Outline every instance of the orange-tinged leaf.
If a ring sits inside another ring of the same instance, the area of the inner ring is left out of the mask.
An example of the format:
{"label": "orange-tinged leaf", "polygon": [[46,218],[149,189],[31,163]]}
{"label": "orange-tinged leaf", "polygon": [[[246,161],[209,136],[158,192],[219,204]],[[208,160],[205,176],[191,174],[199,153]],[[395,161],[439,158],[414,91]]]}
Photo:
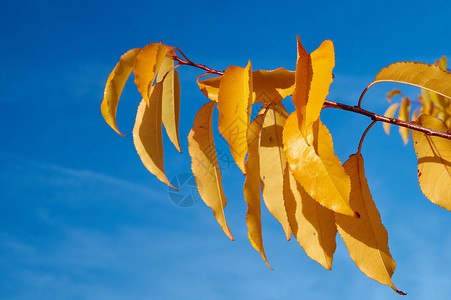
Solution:
{"label": "orange-tinged leaf", "polygon": [[132,71],[134,62],[136,57],[141,50],[140,48],[130,50],[123,55],[122,55],[119,61],[109,76],[105,87],[104,96],[101,106],[101,111],[103,116],[105,120],[119,135],[124,136],[119,130],[117,126],[116,119],[116,115],[119,99],[126,82],[130,75]]}
{"label": "orange-tinged leaf", "polygon": [[394,82],[403,83],[423,88],[429,90],[446,97],[451,98],[451,73],[442,70],[439,66],[413,62],[399,62],[390,65],[382,70],[377,74],[375,80],[366,88],[368,89],[373,85],[380,82]]}
{"label": "orange-tinged leaf", "polygon": [[161,181],[172,187],[167,178],[164,171],[163,147],[162,138],[161,113],[161,100],[162,84],[157,82],[150,97],[150,106],[148,106],[144,100],[139,104],[135,125],[133,131],[133,135],[135,147],[145,167]]}
{"label": "orange-tinged leaf", "polygon": [[150,105],[150,101],[149,99],[152,86],[156,77],[158,71],[166,55],[170,48],[166,46],[161,43],[153,43],[146,46],[140,51],[135,60],[134,63],[133,71],[135,75],[135,83],[137,86],[138,90],[147,104]]}
{"label": "orange-tinged leaf", "polygon": [[219,88],[222,76],[205,79],[200,81],[199,79],[204,76],[210,74],[205,74],[201,75],[196,79],[197,85],[198,83],[199,88],[204,95],[211,100],[216,101],[217,103],[218,99]]}
{"label": "orange-tinged leaf", "polygon": [[[385,112],[384,115],[385,116],[389,118],[393,118],[394,115],[399,105],[399,103],[394,103],[390,105]],[[385,123],[384,121],[383,125],[384,131],[385,131],[388,136],[390,132],[390,128],[391,124],[389,123]]]}
{"label": "orange-tinged leaf", "polygon": [[[439,137],[429,136],[420,132],[412,130],[412,137],[415,150],[418,160],[418,176],[421,189],[427,198],[432,202],[451,211],[451,140]],[[421,126],[447,133],[448,129],[443,121],[428,115],[421,115],[415,123]]]}
{"label": "orange-tinged leaf", "polygon": [[282,136],[284,123],[287,117],[278,110],[284,110],[282,105],[276,106],[273,104],[268,106],[267,111],[261,131],[260,138],[259,156],[260,160],[260,176],[262,184],[262,192],[264,201],[270,213],[279,221],[283,228],[286,235],[287,240],[289,240],[292,232],[290,226],[288,218],[287,209],[284,197],[284,190],[290,188],[284,182],[284,177],[285,169],[288,168],[286,157],[283,148],[283,140]]}
{"label": "orange-tinged leaf", "polygon": [[[403,97],[401,101],[399,113],[398,118],[402,121],[409,122],[410,112],[411,103],[408,97]],[[403,140],[405,145],[408,143],[409,137],[409,129],[405,127],[400,126],[399,128],[399,132]]]}
{"label": "orange-tinged leaf", "polygon": [[401,93],[402,92],[398,89],[395,89],[387,93],[387,100],[390,104],[391,102],[392,97],[397,96],[395,95],[400,95]]}
{"label": "orange-tinged leaf", "polygon": [[351,176],[351,189],[350,204],[352,208],[360,213],[360,218],[354,218],[340,214],[335,215],[338,230],[346,245],[352,259],[363,273],[369,277],[381,283],[391,287],[400,294],[404,294],[396,289],[391,279],[395,270],[396,264],[389,251],[387,232],[381,221],[380,215],[371,196],[365,175],[363,158],[359,152],[351,156],[344,164],[346,171]]}
{"label": "orange-tinged leaf", "polygon": [[295,72],[287,70],[283,68],[279,68],[272,71],[258,70],[253,72],[253,102],[276,103],[281,101],[286,97],[292,94],[294,89],[295,77]]}
{"label": "orange-tinged leaf", "polygon": [[227,202],[222,185],[222,178],[217,158],[212,129],[212,116],[215,102],[208,102],[200,109],[196,115],[193,126],[189,134],[188,139],[189,143],[188,150],[192,160],[191,168],[196,181],[199,193],[204,202],[212,209],[216,219],[226,235],[233,241],[233,237],[227,224],[224,213],[224,208]]}
{"label": "orange-tinged leaf", "polygon": [[307,132],[307,137],[308,145],[304,139],[299,129],[296,112],[293,112],[286,121],[283,132],[283,139],[284,149],[293,175],[311,197],[317,201],[322,205],[336,212],[351,216],[359,217],[349,206],[350,180],[337,156],[334,154],[332,137],[327,129],[319,119],[313,124]]}
{"label": "orange-tinged leaf", "polygon": [[[181,152],[179,137],[180,90],[180,86],[178,72],[174,68],[174,61],[169,57],[165,57],[158,72],[157,78],[157,82],[161,81],[163,82],[162,99],[162,120],[168,136],[170,140],[179,152]],[[168,54],[173,56],[173,50],[169,50]]]}
{"label": "orange-tinged leaf", "polygon": [[328,93],[330,85],[333,80],[332,71],[335,64],[334,49],[332,41],[326,40],[313,52],[309,55],[302,45],[297,35],[298,51],[295,79],[295,88],[293,92],[293,102],[296,109],[299,127],[303,137],[305,138],[307,134],[307,129],[319,118],[322,107]]}
{"label": "orange-tinged leaf", "polygon": [[[253,71],[253,88],[252,101],[258,103],[274,103],[279,102],[286,97],[291,95],[294,89],[294,80],[295,72],[287,70],[283,68],[280,68],[268,71],[262,70]],[[205,96],[214,101],[218,101],[218,95],[220,82],[222,77],[214,77],[199,81],[199,79],[202,75],[198,77],[197,82],[200,89]]]}
{"label": "orange-tinged leaf", "polygon": [[227,68],[221,80],[218,97],[218,108],[219,114],[218,127],[219,131],[228,143],[230,147],[231,153],[236,163],[243,173],[245,172],[244,165],[245,157],[247,153],[247,141],[246,137],[248,126],[250,121],[250,117],[252,101],[252,68],[249,60],[248,65],[244,68],[233,66]]}
{"label": "orange-tinged leaf", "polygon": [[284,197],[291,198],[295,201],[295,226],[291,222],[293,232],[298,242],[310,258],[318,262],[326,269],[331,270],[333,257],[336,247],[336,243],[335,239],[337,231],[335,223],[334,212],[321,205],[307,194],[303,187],[296,181],[288,167],[285,171],[286,179],[290,187]]}
{"label": "orange-tinged leaf", "polygon": [[259,149],[260,133],[264,118],[265,118],[265,113],[264,113],[257,116],[250,125],[247,137],[248,139],[248,156],[245,165],[246,175],[243,192],[244,192],[244,198],[247,204],[246,221],[248,229],[248,237],[253,247],[261,254],[262,258],[266,261],[267,265],[271,268],[267,260],[263,244],[261,221],[261,209],[260,186],[260,177],[259,173],[260,169],[259,158]]}

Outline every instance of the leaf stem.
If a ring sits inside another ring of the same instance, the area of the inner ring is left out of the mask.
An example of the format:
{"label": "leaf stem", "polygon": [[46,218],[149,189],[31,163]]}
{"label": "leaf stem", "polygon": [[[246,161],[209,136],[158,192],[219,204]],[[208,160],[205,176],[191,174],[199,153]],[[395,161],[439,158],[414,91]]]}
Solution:
{"label": "leaf stem", "polygon": [[[367,116],[376,122],[378,121],[388,123],[399,126],[404,127],[424,133],[429,136],[436,136],[451,140],[451,132],[443,132],[427,128],[416,124],[403,121],[394,118],[390,118],[365,110],[360,107],[361,101],[364,95],[369,88],[373,84],[370,84],[363,92],[359,100],[359,106],[350,106],[342,103],[331,101],[326,99],[324,103],[323,108],[332,108],[339,109]],[[170,56],[173,60],[177,61],[181,65],[186,65],[198,68],[203,70],[210,74],[223,75],[225,72],[213,69],[204,65],[195,63],[188,59],[184,53],[177,47],[175,49],[180,52],[185,59],[180,58],[177,54]]]}
{"label": "leaf stem", "polygon": [[362,135],[362,136],[360,140],[357,153],[360,153],[361,151],[362,146],[364,139],[366,135],[372,127],[377,122],[375,119],[366,129]]}

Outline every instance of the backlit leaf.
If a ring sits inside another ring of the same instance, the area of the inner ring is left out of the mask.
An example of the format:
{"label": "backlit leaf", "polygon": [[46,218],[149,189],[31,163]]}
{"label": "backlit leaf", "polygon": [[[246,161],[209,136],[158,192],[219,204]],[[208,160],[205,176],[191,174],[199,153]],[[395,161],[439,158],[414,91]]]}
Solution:
{"label": "backlit leaf", "polygon": [[136,121],[133,131],[133,135],[135,147],[145,167],[161,181],[167,184],[168,186],[173,187],[169,182],[164,172],[163,145],[162,141],[161,110],[161,102],[162,84],[157,82],[150,96],[150,106],[148,106],[144,100],[140,103],[136,117]]}
{"label": "backlit leaf", "polygon": [[158,71],[166,55],[170,48],[166,46],[161,43],[152,43],[143,48],[139,53],[135,59],[134,64],[133,71],[135,75],[135,83],[137,86],[138,90],[147,104],[150,105],[149,98],[152,86],[156,77]]}
{"label": "backlit leaf", "polygon": [[[412,137],[416,154],[418,159],[418,176],[421,189],[427,198],[432,202],[451,211],[451,140],[439,137],[429,136],[420,132],[412,130]],[[447,133],[448,129],[442,120],[427,115],[421,115],[415,123],[421,126]]]}
{"label": "backlit leaf", "polygon": [[[402,121],[409,122],[410,113],[410,109],[411,103],[409,98],[407,97],[403,97],[401,101],[399,113],[398,118]],[[409,137],[409,129],[405,127],[400,126],[399,128],[399,132],[403,140],[405,145],[408,143]]]}
{"label": "backlit leaf", "polygon": [[[162,121],[169,138],[179,152],[181,152],[179,137],[179,121],[180,99],[180,86],[178,72],[172,68],[174,68],[174,61],[169,57],[165,57],[158,72],[157,78],[157,82],[163,81],[162,100]],[[168,54],[173,56],[173,50],[169,50]]]}
{"label": "backlit leaf", "polygon": [[289,240],[292,232],[290,226],[287,213],[287,209],[284,197],[284,190],[290,188],[284,182],[284,177],[285,169],[288,168],[286,157],[283,148],[283,128],[287,115],[285,110],[282,105],[276,106],[273,104],[268,106],[262,129],[261,129],[259,154],[260,158],[260,174],[262,185],[262,192],[264,201],[270,213],[279,221],[283,228],[286,235],[287,240]]}
{"label": "backlit leaf", "polygon": [[[279,102],[286,97],[292,94],[294,87],[294,78],[295,72],[287,70],[283,68],[280,68],[268,71],[262,70],[253,71],[253,92],[252,96],[253,102],[262,103]],[[200,89],[205,96],[214,101],[218,100],[219,85],[222,77],[214,77],[199,81],[199,76],[197,82]]]}
{"label": "backlit leaf", "polygon": [[338,230],[346,245],[352,259],[363,273],[369,277],[381,283],[391,287],[400,294],[404,294],[396,289],[391,279],[395,270],[396,264],[389,251],[388,242],[388,235],[386,230],[381,221],[380,215],[371,196],[365,175],[363,156],[359,153],[353,155],[345,162],[344,166],[351,179],[351,187],[350,204],[352,208],[360,213],[360,218],[354,218],[340,214],[335,215]]}
{"label": "backlit leaf", "polygon": [[307,137],[308,145],[305,141],[299,129],[296,112],[293,112],[289,117],[286,122],[283,133],[283,139],[284,149],[292,172],[294,176],[310,196],[324,206],[336,212],[351,216],[359,217],[349,206],[350,180],[337,156],[334,154],[332,138],[327,128],[323,125],[319,119],[311,126],[307,132]]}
{"label": "backlit leaf", "polygon": [[118,104],[119,99],[126,82],[130,75],[132,71],[134,62],[136,57],[141,50],[140,48],[129,50],[129,51],[122,55],[119,61],[109,76],[105,87],[104,96],[101,106],[101,111],[103,116],[105,120],[119,135],[124,136],[119,130],[117,126],[116,119],[116,115]]}
{"label": "backlit leaf", "polygon": [[245,68],[233,66],[227,68],[221,80],[218,97],[218,109],[219,113],[218,126],[219,131],[228,143],[230,147],[231,153],[236,163],[243,173],[245,172],[244,165],[245,157],[247,153],[247,141],[246,137],[248,126],[250,121],[250,117],[252,101],[252,69],[250,61]]}
{"label": "backlit leaf", "polygon": [[436,63],[442,70],[447,71],[447,60],[446,56],[442,56],[441,59],[436,61]]}
{"label": "backlit leaf", "polygon": [[[385,116],[389,118],[393,118],[394,115],[399,105],[399,103],[392,103],[385,112],[384,115]],[[391,124],[389,123],[384,122],[383,125],[384,131],[385,131],[388,136],[390,132],[390,128]]]}
{"label": "backlit leaf", "polygon": [[204,202],[212,209],[217,221],[227,236],[233,241],[233,237],[227,224],[224,213],[224,208],[227,204],[222,185],[222,178],[217,158],[212,129],[212,116],[215,102],[208,102],[200,109],[196,115],[193,126],[188,137],[189,144],[188,149],[192,161],[191,168],[196,181],[199,193]]}
{"label": "backlit leaf", "polygon": [[291,222],[291,227],[298,242],[310,258],[318,262],[326,269],[331,270],[333,257],[336,247],[336,243],[335,239],[337,231],[333,211],[326,208],[310,197],[304,189],[295,179],[289,168],[285,169],[286,178],[290,187],[285,194],[285,198],[293,198],[295,204],[295,222]]}
{"label": "backlit leaf", "polygon": [[398,82],[420,87],[434,92],[449,98],[451,98],[451,73],[442,70],[439,66],[413,62],[399,62],[390,65],[379,72],[374,81],[366,88],[368,89],[373,85],[380,82]]}
{"label": "backlit leaf", "polygon": [[265,113],[264,113],[257,116],[250,125],[247,136],[248,140],[248,156],[245,165],[246,175],[243,192],[244,192],[244,198],[247,204],[246,221],[248,229],[248,237],[253,247],[261,254],[262,258],[266,261],[267,265],[271,268],[267,260],[263,244],[261,221],[261,209],[260,186],[260,172],[259,155],[260,133],[264,118],[265,118]]}
{"label": "backlit leaf", "polygon": [[295,79],[295,88],[293,92],[293,102],[296,109],[299,127],[303,137],[305,138],[307,134],[307,129],[318,119],[324,102],[329,91],[329,87],[333,80],[332,71],[335,64],[334,50],[333,43],[329,40],[324,41],[316,50],[309,55],[302,45],[299,36],[297,38],[298,52]]}

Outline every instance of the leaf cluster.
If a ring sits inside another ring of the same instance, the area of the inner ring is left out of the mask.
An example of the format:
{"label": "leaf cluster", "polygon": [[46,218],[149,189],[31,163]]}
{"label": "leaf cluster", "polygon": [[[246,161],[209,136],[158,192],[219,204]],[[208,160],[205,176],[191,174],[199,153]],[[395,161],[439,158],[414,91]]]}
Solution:
{"label": "leaf cluster", "polygon": [[[178,134],[180,99],[180,87],[177,69],[180,65],[190,65],[220,76],[205,79],[197,78],[200,90],[209,100],[198,110],[188,137],[192,171],[197,183],[199,193],[205,204],[211,208],[218,223],[226,235],[233,241],[233,235],[227,223],[224,210],[227,203],[215,147],[212,121],[214,108],[219,111],[218,130],[227,142],[234,160],[245,176],[243,192],[247,205],[246,220],[249,240],[269,266],[264,248],[261,219],[261,200],[281,225],[288,241],[293,235],[307,255],[327,269],[331,270],[337,232],[341,235],[353,260],[364,274],[402,294],[395,286],[391,279],[396,266],[388,248],[388,235],[372,197],[365,177],[364,160],[360,151],[364,137],[375,121],[363,134],[358,151],[343,164],[334,153],[332,136],[320,119],[322,109],[335,103],[326,100],[334,76],[335,56],[333,42],[327,39],[312,53],[306,52],[298,36],[297,47],[296,71],[289,71],[283,68],[269,71],[253,70],[250,60],[245,67],[231,66],[222,72],[191,62],[179,49],[158,43],[150,44],[141,49],[133,49],[124,54],[108,78],[101,109],[106,122],[121,135],[116,123],[116,111],[120,95],[128,77],[133,72],[138,90],[142,95],[133,132],[135,147],[145,167],[161,181],[171,186],[165,174],[162,139],[162,124],[176,149],[181,151]],[[451,210],[451,139],[425,134],[423,128],[447,134],[449,127],[428,110],[426,103],[432,104],[435,113],[439,108],[429,91],[442,95],[449,105],[451,74],[437,67],[416,63],[397,63],[383,69],[365,91],[377,82],[394,81],[420,86],[428,90],[429,100],[422,96],[423,105],[414,121],[417,129],[412,135],[418,159],[419,179],[423,192],[432,202]],[[287,112],[282,100],[291,95],[295,111]],[[401,104],[400,120],[409,121],[408,104]],[[257,117],[251,118],[252,106],[257,103],[263,103]],[[385,114],[391,118],[394,114],[393,107]],[[180,58],[178,52],[185,58]]]}

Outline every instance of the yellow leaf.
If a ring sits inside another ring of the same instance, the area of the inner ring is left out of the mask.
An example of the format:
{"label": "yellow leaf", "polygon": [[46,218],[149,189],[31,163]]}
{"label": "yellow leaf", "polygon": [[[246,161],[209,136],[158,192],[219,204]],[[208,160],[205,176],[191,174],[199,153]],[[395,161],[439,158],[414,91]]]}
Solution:
{"label": "yellow leaf", "polygon": [[283,132],[283,140],[284,148],[290,168],[294,176],[310,196],[324,206],[336,212],[351,216],[359,217],[349,206],[350,180],[337,156],[334,154],[332,138],[329,132],[319,119],[310,128],[307,132],[308,145],[299,130],[296,112],[293,112],[286,121]]}
{"label": "yellow leaf", "polygon": [[451,73],[441,70],[439,66],[413,62],[399,62],[390,65],[382,70],[377,74],[375,80],[366,88],[368,89],[375,84],[381,82],[398,82],[420,87],[434,92],[449,98],[451,98]]}
{"label": "yellow leaf", "polygon": [[436,63],[443,71],[447,71],[447,60],[446,56],[442,56],[441,59],[436,61]]}
{"label": "yellow leaf", "polygon": [[[385,112],[384,115],[385,116],[389,118],[393,118],[394,115],[399,105],[399,103],[394,103],[390,105]],[[383,125],[384,131],[385,131],[388,136],[390,132],[390,128],[391,124],[389,123],[385,123],[384,121]]]}
{"label": "yellow leaf", "polygon": [[387,100],[390,104],[391,102],[391,98],[395,96],[396,95],[400,95],[401,93],[402,92],[398,89],[395,89],[387,93]]}
{"label": "yellow leaf", "polygon": [[386,230],[381,221],[380,215],[371,196],[365,175],[363,158],[360,153],[352,155],[345,163],[344,166],[351,179],[351,189],[350,204],[352,208],[360,213],[360,219],[353,218],[339,214],[335,215],[338,230],[346,245],[352,259],[363,273],[369,277],[381,283],[391,287],[400,294],[404,294],[396,289],[391,279],[395,270],[396,264],[390,253],[388,243],[388,235]]}
{"label": "yellow leaf", "polygon": [[221,80],[218,97],[218,110],[219,114],[218,127],[219,131],[228,143],[230,147],[231,153],[236,163],[243,173],[245,172],[244,165],[245,157],[247,153],[247,141],[246,137],[248,126],[250,121],[250,117],[252,101],[252,68],[249,60],[248,65],[244,68],[233,66],[227,68]]}
{"label": "yellow leaf", "polygon": [[[168,136],[171,141],[179,152],[181,152],[179,137],[179,121],[180,99],[180,86],[178,72],[174,68],[174,61],[169,57],[165,57],[158,72],[157,78],[157,82],[161,81],[163,82],[162,99],[162,120]],[[173,56],[173,50],[169,50],[168,54]]]}
{"label": "yellow leaf", "polygon": [[324,102],[329,91],[329,87],[333,80],[332,71],[335,65],[334,50],[333,43],[329,40],[324,41],[316,50],[309,55],[302,45],[299,36],[297,36],[298,50],[295,79],[295,88],[293,92],[293,102],[296,109],[299,127],[303,137],[305,138],[307,134],[307,130],[319,117]]}
{"label": "yellow leaf", "polygon": [[212,209],[216,219],[226,235],[233,241],[233,237],[227,224],[224,213],[224,208],[227,204],[222,185],[222,178],[217,158],[212,129],[212,116],[215,102],[208,102],[200,109],[196,115],[193,126],[189,134],[188,139],[189,143],[188,150],[192,160],[191,168],[196,181],[199,193],[204,202]]}
{"label": "yellow leaf", "polygon": [[[253,91],[252,98],[254,103],[260,103],[279,102],[286,97],[292,94],[294,87],[294,78],[295,72],[287,70],[283,68],[280,68],[268,71],[262,70],[253,71]],[[222,77],[215,77],[199,81],[200,76],[199,75],[197,82],[202,93],[210,99],[214,101],[218,101],[218,94],[220,82]]]}
{"label": "yellow leaf", "polygon": [[[418,176],[421,189],[427,198],[432,202],[451,211],[451,140],[439,137],[429,136],[420,132],[412,130],[412,137],[416,154],[418,159]],[[428,115],[421,115],[416,122],[418,125],[447,133],[448,129],[443,121]]]}
{"label": "yellow leaf", "polygon": [[137,86],[138,90],[147,104],[150,105],[149,97],[150,97],[151,88],[153,84],[158,71],[166,55],[170,48],[160,43],[152,43],[143,48],[139,53],[135,59],[134,64],[133,71],[135,75],[135,83]]}
{"label": "yellow leaf", "polygon": [[161,114],[161,99],[162,85],[161,83],[157,83],[150,96],[150,106],[148,106],[144,100],[139,104],[135,125],[133,131],[133,135],[135,147],[145,167],[161,181],[174,188],[169,182],[164,172],[163,146],[162,141]]}
{"label": "yellow leaf", "polygon": [[279,221],[283,228],[286,235],[288,241],[292,233],[289,222],[284,197],[284,192],[288,187],[284,183],[284,174],[287,167],[287,162],[283,147],[282,133],[286,118],[279,110],[285,110],[281,105],[276,108],[274,104],[268,106],[266,115],[261,132],[259,153],[260,159],[260,176],[262,184],[262,192],[264,201],[270,213]]}
{"label": "yellow leaf", "polygon": [[253,247],[261,254],[262,258],[266,261],[267,265],[271,268],[267,260],[263,244],[261,221],[261,209],[260,186],[260,177],[259,173],[260,169],[259,160],[259,149],[260,133],[263,121],[265,117],[265,113],[264,113],[257,116],[251,124],[250,124],[247,137],[248,141],[248,147],[249,153],[245,165],[246,175],[243,192],[244,192],[244,198],[247,204],[246,221],[248,229],[248,237]]}
{"label": "yellow leaf", "polygon": [[218,96],[219,88],[222,76],[220,77],[216,77],[210,78],[200,81],[198,80],[202,77],[210,74],[206,74],[200,75],[196,80],[197,83],[202,93],[208,98],[212,100],[217,102],[218,100]]}
{"label": "yellow leaf", "polygon": [[[410,109],[411,103],[408,97],[403,97],[401,101],[399,113],[398,118],[402,121],[409,122],[410,113]],[[399,128],[399,132],[403,140],[405,145],[408,143],[409,137],[409,129],[405,127],[400,126]]]}
{"label": "yellow leaf", "polygon": [[418,111],[419,110],[415,109],[412,114],[411,120],[414,121],[416,121],[418,118]]}
{"label": "yellow leaf", "polygon": [[253,98],[254,102],[267,103],[276,103],[281,101],[286,97],[292,94],[294,89],[295,76],[295,72],[287,70],[283,68],[279,68],[274,70],[269,71],[259,70],[253,72]]}
{"label": "yellow leaf", "polygon": [[116,115],[118,103],[121,94],[126,82],[130,75],[132,71],[135,58],[141,50],[140,48],[129,50],[129,51],[122,55],[120,60],[115,67],[109,76],[105,87],[104,96],[101,106],[101,111],[103,116],[105,120],[119,135],[124,136],[119,130],[117,126],[116,119]]}
{"label": "yellow leaf", "polygon": [[287,181],[290,187],[284,197],[291,198],[295,201],[295,226],[291,222],[293,232],[298,242],[309,257],[322,265],[326,269],[331,270],[333,257],[336,247],[335,236],[336,238],[337,229],[335,223],[334,212],[324,207],[308,195],[304,188],[297,182],[287,167],[285,171]]}

